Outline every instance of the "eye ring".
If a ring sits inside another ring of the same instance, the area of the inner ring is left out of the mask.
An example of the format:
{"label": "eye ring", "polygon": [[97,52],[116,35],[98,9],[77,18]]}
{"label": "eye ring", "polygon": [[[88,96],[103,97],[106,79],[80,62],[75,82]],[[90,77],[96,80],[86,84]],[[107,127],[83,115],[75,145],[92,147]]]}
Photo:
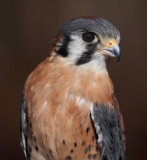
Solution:
{"label": "eye ring", "polygon": [[85,42],[90,43],[94,41],[96,37],[96,36],[94,32],[85,32],[82,34],[82,38]]}

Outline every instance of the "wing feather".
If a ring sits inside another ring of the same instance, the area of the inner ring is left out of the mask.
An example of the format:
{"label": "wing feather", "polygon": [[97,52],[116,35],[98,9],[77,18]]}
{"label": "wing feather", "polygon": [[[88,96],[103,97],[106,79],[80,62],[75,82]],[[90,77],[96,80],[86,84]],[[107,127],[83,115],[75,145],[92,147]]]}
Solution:
{"label": "wing feather", "polygon": [[122,131],[121,126],[120,118],[117,107],[112,109],[107,106],[108,105],[100,104],[95,104],[91,109],[91,117],[98,137],[97,142],[99,147],[101,151],[101,160],[126,160],[124,143]]}
{"label": "wing feather", "polygon": [[21,139],[20,138],[21,146],[23,149],[25,155],[27,159],[28,160],[29,160],[30,155],[29,154],[27,148],[28,143],[27,145],[28,131],[28,121],[26,109],[26,102],[24,98],[24,94],[22,94],[21,105],[21,110],[20,125],[20,133],[21,131],[20,135]]}

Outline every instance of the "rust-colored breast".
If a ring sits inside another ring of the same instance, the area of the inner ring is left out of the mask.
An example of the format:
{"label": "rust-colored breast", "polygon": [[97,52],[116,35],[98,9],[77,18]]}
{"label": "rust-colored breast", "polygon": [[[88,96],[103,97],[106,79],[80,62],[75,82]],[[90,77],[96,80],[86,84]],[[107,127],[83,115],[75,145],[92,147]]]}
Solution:
{"label": "rust-colored breast", "polygon": [[77,160],[96,159],[100,159],[99,150],[96,141],[97,136],[94,129],[91,119],[90,114],[90,107],[92,107],[94,103],[105,103],[112,107],[112,101],[113,87],[111,81],[106,73],[101,73],[97,76],[93,73],[88,72],[84,73],[79,72],[74,68],[65,65],[60,62],[56,56],[51,62],[49,57],[37,67],[30,75],[27,80],[25,87],[25,98],[27,102],[27,108],[29,128],[28,139],[28,150],[31,156],[30,160],[44,160],[48,159],[59,160]]}

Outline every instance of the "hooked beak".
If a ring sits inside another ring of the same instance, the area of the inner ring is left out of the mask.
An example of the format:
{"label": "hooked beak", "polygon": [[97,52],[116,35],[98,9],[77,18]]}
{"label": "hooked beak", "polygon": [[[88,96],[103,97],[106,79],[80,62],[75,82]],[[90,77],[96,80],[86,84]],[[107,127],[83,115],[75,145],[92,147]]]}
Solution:
{"label": "hooked beak", "polygon": [[112,57],[116,57],[117,58],[117,62],[119,62],[120,58],[120,48],[118,44],[117,43],[113,44],[113,47],[111,42],[108,43],[112,45],[102,50],[104,55],[106,55]]}

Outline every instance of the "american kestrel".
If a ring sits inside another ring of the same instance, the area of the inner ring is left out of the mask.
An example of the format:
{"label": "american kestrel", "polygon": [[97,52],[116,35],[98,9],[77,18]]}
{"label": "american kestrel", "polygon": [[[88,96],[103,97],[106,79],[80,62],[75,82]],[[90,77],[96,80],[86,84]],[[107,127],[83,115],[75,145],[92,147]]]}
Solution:
{"label": "american kestrel", "polygon": [[52,49],[47,58],[41,63],[37,67],[28,77],[24,87],[21,108],[21,144],[27,160],[125,160],[125,140],[123,119],[119,109],[119,106],[114,93],[114,88],[106,67],[106,62],[109,57],[116,57],[118,61],[120,57],[120,50],[119,46],[120,40],[120,34],[117,28],[108,21],[102,18],[88,17],[82,17],[66,22],[60,29],[57,35]]}

